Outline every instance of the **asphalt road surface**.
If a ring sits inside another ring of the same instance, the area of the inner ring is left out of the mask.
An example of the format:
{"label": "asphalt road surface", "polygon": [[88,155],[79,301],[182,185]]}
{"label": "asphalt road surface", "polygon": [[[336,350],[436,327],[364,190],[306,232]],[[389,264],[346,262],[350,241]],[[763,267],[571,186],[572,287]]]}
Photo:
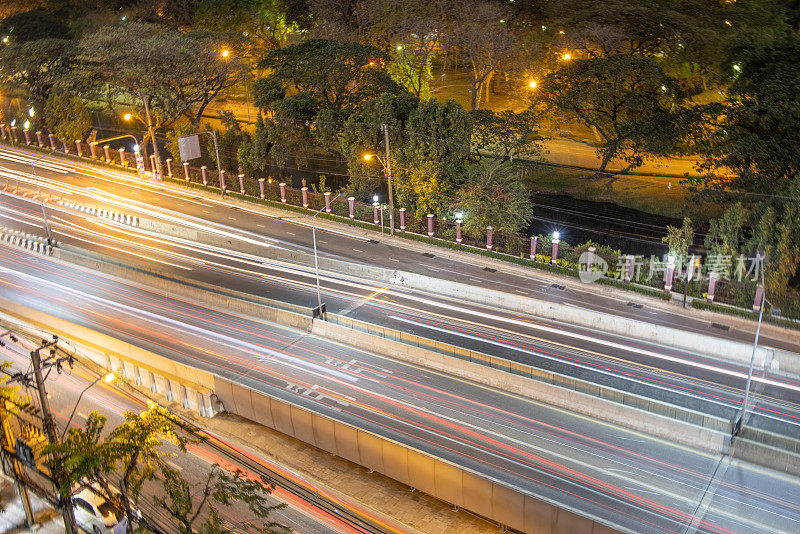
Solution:
{"label": "asphalt road surface", "polygon": [[690,449],[489,388],[348,347],[295,330],[193,304],[2,245],[0,297],[30,306],[211,372],[278,398],[411,446],[517,488],[629,532],[797,532],[800,527],[800,486],[794,477]]}

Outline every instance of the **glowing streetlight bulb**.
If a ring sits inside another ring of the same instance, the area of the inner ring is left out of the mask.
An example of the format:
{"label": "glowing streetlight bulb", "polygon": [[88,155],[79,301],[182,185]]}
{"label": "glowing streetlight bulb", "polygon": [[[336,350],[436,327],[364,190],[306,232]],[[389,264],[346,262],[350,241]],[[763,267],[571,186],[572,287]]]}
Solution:
{"label": "glowing streetlight bulb", "polygon": [[126,113],[123,117],[123,119],[127,121],[131,119],[132,118],[132,114],[130,113]]}
{"label": "glowing streetlight bulb", "polygon": [[559,240],[560,238],[560,232],[558,231],[554,231],[553,234],[553,240]]}
{"label": "glowing streetlight bulb", "polygon": [[30,107],[28,111],[29,116],[32,118],[35,116],[35,109],[32,107]]}
{"label": "glowing streetlight bulb", "polygon": [[373,198],[373,202],[378,203],[379,199],[378,195],[374,195]]}
{"label": "glowing streetlight bulb", "polygon": [[110,383],[114,381],[115,379],[115,375],[112,371],[111,373],[108,373],[104,378],[104,380],[108,383]]}
{"label": "glowing streetlight bulb", "polygon": [[571,56],[571,54],[567,53],[566,53],[562,55],[562,59],[566,61],[568,61],[572,59]]}
{"label": "glowing streetlight bulb", "polygon": [[221,51],[221,54],[223,58],[228,58],[230,53],[229,50],[225,49]]}
{"label": "glowing streetlight bulb", "polygon": [[463,217],[463,212],[456,212],[455,215],[457,220],[461,221]]}
{"label": "glowing streetlight bulb", "polygon": [[134,152],[138,153],[140,148],[138,144],[135,144],[133,147]]}
{"label": "glowing streetlight bulb", "polygon": [[363,156],[365,160],[370,161],[372,159],[373,155],[374,154],[366,154]]}
{"label": "glowing streetlight bulb", "polygon": [[538,84],[537,83],[535,80],[533,80],[529,82],[529,88],[534,89],[536,88]]}
{"label": "glowing streetlight bulb", "polygon": [[29,129],[30,125],[30,121],[28,120],[26,120],[23,125],[24,129]]}

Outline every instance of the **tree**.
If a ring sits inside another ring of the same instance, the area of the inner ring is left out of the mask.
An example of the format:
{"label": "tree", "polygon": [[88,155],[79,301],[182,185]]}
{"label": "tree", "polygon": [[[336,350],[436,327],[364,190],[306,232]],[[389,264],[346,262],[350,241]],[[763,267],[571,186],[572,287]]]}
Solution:
{"label": "tree", "polygon": [[657,64],[647,58],[623,55],[615,55],[608,57],[573,61],[545,78],[537,90],[537,99],[534,105],[542,112],[551,114],[558,118],[578,119],[588,127],[596,129],[604,144],[596,150],[601,161],[597,174],[603,173],[611,160],[615,158],[625,161],[627,165],[621,172],[626,172],[641,165],[646,154],[664,156],[675,150],[676,131],[674,107],[680,102],[675,83]]}
{"label": "tree", "polygon": [[179,534],[225,534],[232,531],[220,510],[220,506],[228,507],[235,503],[245,503],[253,515],[258,519],[257,523],[249,521],[238,522],[231,526],[248,533],[270,534],[287,533],[291,530],[269,519],[270,514],[285,507],[287,504],[273,505],[269,503],[268,496],[274,487],[265,477],[255,481],[248,479],[246,474],[239,470],[231,474],[223,471],[216,464],[208,474],[204,483],[198,486],[193,486],[183,479],[178,472],[168,467],[163,470],[163,486],[165,494],[163,497],[153,497],[154,502],[176,521]]}
{"label": "tree", "polygon": [[0,71],[4,83],[22,89],[35,99],[38,106],[42,105],[54,89],[68,87],[74,77],[73,72],[77,54],[77,49],[73,42],[60,39],[43,39],[18,43],[12,43],[4,48],[0,57]]}
{"label": "tree", "polygon": [[420,212],[438,213],[446,208],[446,197],[452,197],[454,190],[463,182],[466,175],[466,163],[469,154],[472,122],[468,113],[452,99],[444,103],[431,99],[426,102],[420,102],[416,109],[409,114],[404,133],[404,141],[398,167],[397,180],[401,197],[407,204],[416,208]]}
{"label": "tree", "polygon": [[[387,57],[380,50],[368,45],[319,39],[309,39],[298,44],[271,51],[258,67],[273,69],[268,78],[277,79],[285,89],[292,88],[297,92],[308,96],[315,104],[317,110],[328,108],[346,117],[361,104],[384,93],[400,94],[403,90],[382,67]],[[265,86],[255,86],[253,99],[265,100],[255,90]],[[264,85],[274,92],[274,84]]]}
{"label": "tree", "polygon": [[662,238],[662,242],[668,246],[669,253],[675,256],[678,262],[684,261],[688,256],[689,249],[693,242],[694,236],[694,231],[692,221],[689,217],[684,217],[682,227],[667,226],[667,235]]}
{"label": "tree", "polygon": [[21,43],[45,39],[68,39],[70,31],[67,25],[43,8],[36,8],[31,10],[14,14],[4,18],[0,23],[0,35],[8,38],[7,43]]}
{"label": "tree", "polygon": [[[728,70],[734,80],[723,103],[706,106],[696,111],[701,139],[699,143],[704,175],[686,180],[691,187],[713,194],[718,190],[736,190],[762,194],[783,194],[800,174],[800,110],[800,36],[790,35],[737,42],[731,51]],[[746,196],[745,200],[759,198]]]}
{"label": "tree", "polygon": [[45,126],[58,138],[70,142],[75,139],[83,139],[92,126],[92,117],[83,100],[76,96],[65,93],[52,93],[46,102],[43,115]]}
{"label": "tree", "polygon": [[728,208],[720,219],[711,219],[709,228],[704,242],[709,254],[718,255],[736,256],[742,249],[744,238],[744,226],[748,218],[741,202],[737,202]]}
{"label": "tree", "polygon": [[[138,501],[143,483],[155,477],[157,471],[168,468],[164,459],[175,455],[162,449],[163,441],[169,441],[185,454],[188,444],[197,442],[196,429],[179,421],[162,407],[152,403],[140,414],[125,412],[124,422],[109,433],[104,439],[103,432],[107,418],[94,411],[89,415],[84,429],[74,427],[70,429],[64,443],[47,445],[44,452],[52,455],[52,462],[58,462],[64,467],[67,474],[59,490],[63,496],[68,496],[73,485],[88,482],[97,486],[101,495],[114,507],[118,517],[124,515],[128,520],[128,534],[132,532],[134,517],[131,504]],[[119,485],[119,494],[114,489],[116,480]]]}
{"label": "tree", "polygon": [[[351,194],[358,194],[373,190],[384,178],[380,164],[374,159],[367,161],[362,157],[366,154],[378,154],[382,159],[385,152],[385,137],[379,125],[386,124],[389,128],[390,156],[395,163],[401,160],[405,141],[404,130],[410,116],[421,103],[417,98],[406,92],[399,95],[384,94],[362,105],[360,109],[351,114],[341,131],[318,123],[318,137],[327,149],[337,149],[347,162],[350,179],[348,187]],[[318,119],[324,116],[324,110],[318,115]]]}
{"label": "tree", "polygon": [[198,124],[206,107],[222,91],[236,84],[241,73],[241,66],[235,58],[223,58],[220,52],[226,44],[221,36],[202,32],[189,34],[176,31],[167,32],[155,26],[129,23],[118,27],[104,27],[82,39],[81,63],[88,71],[115,88],[117,101],[138,107],[143,99],[148,99],[155,130],[168,127],[184,116],[194,124]]}
{"label": "tree", "polygon": [[517,157],[534,157],[540,154],[541,148],[535,140],[536,124],[533,112],[528,110],[517,114],[510,110],[506,110],[496,113],[489,110],[478,110],[470,113],[473,119],[472,140],[474,150],[494,155],[499,155],[504,158]]}
{"label": "tree", "polygon": [[458,188],[454,210],[464,212],[464,231],[469,236],[477,238],[485,233],[489,225],[496,231],[515,232],[528,225],[533,212],[529,197],[530,193],[523,183],[517,178],[516,170],[511,164],[498,161],[483,160],[468,167],[468,176],[466,182]]}
{"label": "tree", "polygon": [[453,26],[446,38],[447,43],[457,49],[462,59],[469,69],[471,92],[471,110],[478,110],[481,99],[481,91],[490,81],[491,77],[503,61],[511,57],[515,49],[512,35],[504,20],[505,12],[497,3],[481,2],[470,6],[470,10],[461,10],[461,17]]}

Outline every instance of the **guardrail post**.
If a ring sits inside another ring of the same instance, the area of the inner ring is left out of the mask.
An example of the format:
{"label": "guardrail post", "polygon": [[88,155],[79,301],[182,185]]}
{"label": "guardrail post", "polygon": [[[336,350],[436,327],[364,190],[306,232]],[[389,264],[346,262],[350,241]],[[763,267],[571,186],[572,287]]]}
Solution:
{"label": "guardrail post", "polygon": [[406,208],[401,208],[399,209],[400,215],[400,228],[401,232],[405,232],[406,228]]}
{"label": "guardrail post", "polygon": [[429,237],[434,237],[434,215],[432,214],[427,214],[428,238]]}
{"label": "guardrail post", "polygon": [[69,146],[64,138],[63,140],[62,138],[63,149],[65,154],[69,154]]}
{"label": "guardrail post", "polygon": [[531,236],[530,257],[531,259],[535,261],[536,253],[537,253],[538,241],[538,236]]}
{"label": "guardrail post", "polygon": [[373,206],[373,214],[374,224],[377,225],[379,224],[379,212],[378,214],[379,207],[379,203],[374,201]]}
{"label": "guardrail post", "polygon": [[125,156],[125,151],[124,147],[120,147],[122,148],[119,148],[119,153],[120,165],[126,168],[128,163]]}
{"label": "guardrail post", "polygon": [[204,186],[208,186],[207,170],[207,166],[203,165],[201,168],[202,182]]}
{"label": "guardrail post", "polygon": [[707,295],[707,302],[711,303],[713,302],[716,284],[719,275],[715,272],[711,272],[709,275],[709,283]]}
{"label": "guardrail post", "polygon": [[492,243],[493,232],[493,228],[490,226],[487,227],[487,235],[486,250],[491,251],[493,246]]}
{"label": "guardrail post", "polygon": [[302,200],[302,204],[303,208],[308,209],[309,205],[308,200],[308,188],[306,187],[302,187],[301,190]]}
{"label": "guardrail post", "polygon": [[167,170],[167,176],[171,178],[173,177],[172,166],[172,158],[168,158],[164,161],[166,162]]}
{"label": "guardrail post", "polygon": [[348,202],[349,218],[354,221],[354,197],[350,196],[352,197],[348,197]]}
{"label": "guardrail post", "polygon": [[104,156],[107,164],[111,164],[112,161],[110,153],[110,146],[108,145],[104,145],[103,148],[104,152]]}
{"label": "guardrail post", "polygon": [[553,239],[552,244],[551,261],[551,265],[557,265],[557,261],[559,248],[560,239]]}
{"label": "guardrail post", "polygon": [[29,132],[29,131],[27,128],[23,130],[25,140],[27,145],[29,145],[31,144],[31,140]]}
{"label": "guardrail post", "polygon": [[54,151],[58,150],[57,149],[55,136],[51,133],[47,135],[49,136],[48,137],[51,149]]}
{"label": "guardrail post", "polygon": [[190,180],[189,161],[184,161],[183,164],[184,169],[185,181],[189,182]]}
{"label": "guardrail post", "polygon": [[17,127],[13,125],[10,129],[11,139],[12,144],[14,144],[18,141],[16,133],[17,129]]}
{"label": "guardrail post", "polygon": [[245,187],[244,182],[245,176],[243,173],[239,173],[238,176],[240,188],[240,192],[243,196],[245,193]]}
{"label": "guardrail post", "polygon": [[324,192],[325,210],[326,213],[329,214],[331,213],[330,203],[331,193],[329,192]]}
{"label": "guardrail post", "polygon": [[460,245],[462,244],[462,231],[461,226],[462,222],[460,218],[456,220],[456,243]]}
{"label": "guardrail post", "polygon": [[225,193],[227,188],[226,184],[225,175],[225,170],[221,169],[219,171],[219,180],[221,192],[224,194]]}
{"label": "guardrail post", "polygon": [[155,157],[153,154],[149,155],[150,164],[150,168],[153,178],[156,178],[156,166]]}
{"label": "guardrail post", "polygon": [[96,146],[94,143],[90,142],[89,141],[89,145],[91,157],[93,159],[97,159]]}
{"label": "guardrail post", "polygon": [[281,201],[281,203],[285,204],[286,202],[286,190],[285,192],[286,183],[282,181],[279,185]]}
{"label": "guardrail post", "polygon": [[6,125],[7,124],[4,123],[0,124],[0,135],[2,135],[2,140],[6,140],[7,135],[6,130]]}
{"label": "guardrail post", "polygon": [[36,133],[37,139],[38,144],[40,148],[44,148],[44,145],[42,133],[41,131],[37,131]]}
{"label": "guardrail post", "polygon": [[75,141],[77,154],[79,157],[83,157],[82,149],[81,144],[81,140],[77,140]]}
{"label": "guardrail post", "polygon": [[259,185],[259,194],[261,199],[265,199],[265,181],[263,177],[262,177],[258,179]]}

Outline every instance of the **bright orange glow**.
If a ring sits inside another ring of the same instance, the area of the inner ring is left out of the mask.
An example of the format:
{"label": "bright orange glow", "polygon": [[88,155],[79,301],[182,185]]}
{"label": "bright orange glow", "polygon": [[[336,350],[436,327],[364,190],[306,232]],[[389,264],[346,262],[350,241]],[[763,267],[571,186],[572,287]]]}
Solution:
{"label": "bright orange glow", "polygon": [[535,89],[537,86],[538,85],[536,81],[535,80],[531,80],[528,85],[531,89]]}
{"label": "bright orange glow", "polygon": [[364,159],[368,161],[372,159],[373,155],[374,154],[366,154],[362,157],[364,157]]}
{"label": "bright orange glow", "polygon": [[229,50],[225,49],[223,50],[222,50],[221,54],[223,58],[228,58],[230,54]]}
{"label": "bright orange glow", "polygon": [[108,383],[110,383],[114,381],[115,379],[115,375],[112,371],[112,373],[108,373],[104,378],[104,380]]}
{"label": "bright orange glow", "polygon": [[571,55],[572,54],[566,53],[562,55],[562,59],[566,61],[568,61],[572,59]]}
{"label": "bright orange glow", "polygon": [[130,113],[126,113],[123,117],[124,120],[130,120],[132,118],[132,114]]}

